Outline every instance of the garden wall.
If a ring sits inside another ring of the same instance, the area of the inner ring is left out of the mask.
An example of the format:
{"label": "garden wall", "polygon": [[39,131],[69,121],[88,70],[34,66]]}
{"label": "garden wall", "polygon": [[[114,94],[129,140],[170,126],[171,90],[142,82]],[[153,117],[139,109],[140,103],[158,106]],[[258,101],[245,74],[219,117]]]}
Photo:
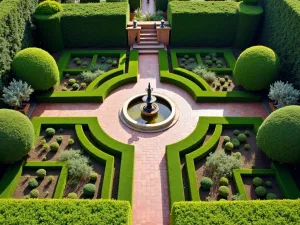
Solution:
{"label": "garden wall", "polygon": [[197,2],[173,1],[168,4],[168,20],[170,23],[172,28],[171,33],[171,45],[176,46],[189,46],[224,47],[232,46],[243,49],[250,46],[255,36],[258,24],[263,11],[261,7],[256,5],[247,5],[242,2]]}
{"label": "garden wall", "polygon": [[231,202],[227,201],[223,202],[180,202],[174,203],[171,213],[171,224],[174,225],[199,224],[269,224],[297,224],[300,219],[299,211],[300,209],[300,200],[259,200],[257,201],[235,201]]}
{"label": "garden wall", "polygon": [[300,31],[300,0],[277,0],[275,5],[273,0],[261,0],[260,2],[264,9],[264,16],[262,20],[262,27],[259,38],[258,43],[265,45],[273,49],[279,55],[281,63],[281,78],[288,81],[295,82],[298,87],[300,87],[300,47],[299,43]]}
{"label": "garden wall", "polygon": [[36,21],[43,47],[50,52],[54,52],[61,51],[64,47],[68,48],[91,47],[125,47],[127,44],[127,35],[126,30],[127,22],[129,19],[129,6],[127,2],[115,2],[111,3],[101,3],[79,4],[63,4],[63,12],[48,16],[42,15],[36,15]]}
{"label": "garden wall", "polygon": [[15,54],[24,47],[33,46],[33,40],[31,34],[31,25],[30,27],[31,20],[31,16],[37,6],[38,0],[2,0],[0,4],[0,78],[8,73],[10,69],[10,65]]}

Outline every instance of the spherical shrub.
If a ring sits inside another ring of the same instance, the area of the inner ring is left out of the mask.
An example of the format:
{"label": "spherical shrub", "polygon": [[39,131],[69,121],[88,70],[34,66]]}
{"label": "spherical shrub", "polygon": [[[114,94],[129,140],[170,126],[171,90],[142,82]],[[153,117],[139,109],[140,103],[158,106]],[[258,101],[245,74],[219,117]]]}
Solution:
{"label": "spherical shrub", "polygon": [[70,76],[71,75],[67,73],[63,76],[65,76],[65,78],[69,78]]}
{"label": "spherical shrub", "polygon": [[41,49],[37,48],[27,48],[18,52],[15,56],[12,63],[12,69],[18,79],[25,81],[35,90],[47,90],[53,87],[59,80],[59,71],[56,63],[53,57],[47,52]]}
{"label": "spherical shrub", "polygon": [[78,90],[80,86],[78,85],[80,84],[74,83],[72,86],[73,91],[74,90]]}
{"label": "spherical shrub", "polygon": [[244,147],[245,150],[250,150],[251,149],[251,145],[249,144],[245,144]]}
{"label": "spherical shrub", "polygon": [[92,172],[90,175],[90,181],[96,181],[98,178],[98,174],[96,172]]}
{"label": "spherical shrub", "polygon": [[217,60],[216,63],[217,64],[223,65],[223,62],[221,60]]}
{"label": "spherical shrub", "polygon": [[56,132],[54,128],[48,128],[45,130],[46,134],[47,137],[51,137],[55,135]]}
{"label": "spherical shrub", "polygon": [[227,178],[225,177],[221,177],[220,180],[220,185],[223,186],[228,186],[229,182]]}
{"label": "spherical shrub", "polygon": [[259,186],[255,188],[255,192],[258,197],[262,197],[266,196],[267,193],[265,188],[263,186]]}
{"label": "spherical shrub", "polygon": [[67,196],[67,198],[72,199],[77,199],[78,198],[76,193],[74,192],[70,192]]}
{"label": "spherical shrub", "polygon": [[226,81],[225,82],[225,78],[220,78],[219,81],[221,85],[224,85]]}
{"label": "spherical shrub", "polygon": [[79,61],[76,61],[76,63],[79,67],[82,63],[81,60],[77,60]]}
{"label": "spherical shrub", "polygon": [[49,145],[47,144],[43,144],[42,148],[44,151],[48,151],[49,149]]}
{"label": "spherical shrub", "polygon": [[49,183],[50,183],[54,181],[54,176],[51,175],[47,177]]}
{"label": "spherical shrub", "polygon": [[233,140],[232,138],[232,143],[234,146],[234,147],[238,148],[240,145],[240,141],[238,139],[234,138]]}
{"label": "spherical shrub", "polygon": [[58,151],[59,147],[59,144],[56,142],[52,142],[50,145],[50,150],[54,152]]}
{"label": "spherical shrub", "polygon": [[243,133],[248,137],[250,136],[250,132],[251,131],[247,130]]}
{"label": "spherical shrub", "polygon": [[89,183],[89,184],[84,185],[83,190],[84,195],[88,197],[93,197],[96,191],[96,186],[93,184]]}
{"label": "spherical shrub", "polygon": [[112,59],[107,59],[106,63],[107,61],[107,64],[112,64],[113,60],[112,62]]}
{"label": "spherical shrub", "polygon": [[206,55],[208,56],[205,56],[206,61],[207,60],[211,60],[212,57],[210,55]]}
{"label": "spherical shrub", "polygon": [[117,60],[113,60],[112,63],[113,66],[117,66],[118,64]]}
{"label": "spherical shrub", "polygon": [[43,179],[46,175],[47,173],[45,169],[38,169],[36,172],[36,173],[38,177],[39,178]]}
{"label": "spherical shrub", "polygon": [[209,56],[213,57],[217,57],[217,53],[213,52],[209,54],[211,55]]}
{"label": "spherical shrub", "polygon": [[274,193],[268,193],[266,197],[267,200],[273,200],[277,199],[277,195]]}
{"label": "spherical shrub", "polygon": [[271,181],[266,181],[265,183],[266,187],[271,188],[272,188],[273,185]]}
{"label": "spherical shrub", "polygon": [[69,146],[74,144],[74,140],[70,138],[69,140],[68,138],[68,144]]}
{"label": "spherical shrub", "polygon": [[46,161],[47,159],[47,157],[45,155],[42,159],[42,161]]}
{"label": "spherical shrub", "polygon": [[189,58],[189,55],[184,55],[184,58],[187,59]]}
{"label": "spherical shrub", "polygon": [[80,57],[75,57],[74,60],[74,62],[76,62],[82,59],[78,58]]}
{"label": "spherical shrub", "polygon": [[218,82],[216,85],[216,90],[219,90],[221,86],[220,82],[219,84]]}
{"label": "spherical shrub", "polygon": [[258,130],[257,137],[257,143],[260,148],[265,152],[267,156],[274,160],[278,161],[282,163],[300,163],[300,140],[299,136],[300,130],[300,106],[286,106],[275,111],[266,118]]}
{"label": "spherical shrub", "polygon": [[233,73],[236,82],[245,88],[246,90],[257,91],[265,89],[269,89],[270,85],[276,80],[279,70],[280,63],[279,58],[275,52],[271,49],[267,47],[263,46],[255,46],[247,49],[243,52],[241,54],[237,59]]}
{"label": "spherical shrub", "polygon": [[32,198],[38,198],[39,194],[39,191],[37,189],[33,189],[32,191],[31,189],[30,196]]}
{"label": "spherical shrub", "polygon": [[247,136],[245,134],[241,133],[238,135],[238,139],[241,143],[245,143],[247,140]]}
{"label": "spherical shrub", "polygon": [[64,129],[62,128],[60,128],[59,131],[59,133],[64,133]]}
{"label": "spherical shrub", "polygon": [[4,109],[0,109],[0,163],[10,163],[18,161],[22,159],[32,149],[34,141],[34,129],[32,124],[30,120],[26,116],[21,113],[14,110]]}
{"label": "spherical shrub", "polygon": [[63,86],[62,91],[68,91],[68,88],[64,87]]}
{"label": "spherical shrub", "polygon": [[223,91],[227,91],[228,89],[228,85],[224,85],[222,89]]}
{"label": "spherical shrub", "polygon": [[186,59],[185,58],[181,58],[181,62],[184,63],[186,62]]}
{"label": "spherical shrub", "polygon": [[48,1],[41,2],[38,6],[35,11],[36,14],[47,15],[55,14],[56,13],[62,11],[62,7],[61,4],[55,1],[51,1],[47,0]]}
{"label": "spherical shrub", "polygon": [[229,76],[227,75],[224,76],[224,77],[227,82],[229,80]]}
{"label": "spherical shrub", "polygon": [[231,140],[229,136],[224,136],[224,143],[230,142],[230,140]]}
{"label": "spherical shrub", "polygon": [[235,129],[233,132],[234,135],[237,136],[241,133],[240,132],[238,129]]}
{"label": "spherical shrub", "polygon": [[87,84],[85,83],[81,83],[80,86],[83,90],[84,89],[87,87]]}
{"label": "spherical shrub", "polygon": [[223,67],[222,64],[217,64],[217,68],[222,68]]}
{"label": "spherical shrub", "polygon": [[216,62],[218,59],[215,57],[213,57],[212,60],[214,62]]}
{"label": "spherical shrub", "polygon": [[31,178],[28,182],[28,186],[32,188],[35,188],[39,185],[37,180],[35,178]]}
{"label": "spherical shrub", "polygon": [[208,177],[203,177],[200,181],[201,188],[205,189],[203,190],[208,190],[212,187],[213,183],[213,181]]}
{"label": "spherical shrub", "polygon": [[72,78],[68,80],[68,84],[70,85],[74,85],[72,84],[76,83],[76,80]]}
{"label": "spherical shrub", "polygon": [[233,143],[231,142],[227,142],[224,147],[225,147],[225,150],[230,151],[232,151],[234,147]]}
{"label": "spherical shrub", "polygon": [[41,139],[40,142],[41,147],[42,146],[47,143],[45,139]]}
{"label": "spherical shrub", "polygon": [[63,137],[61,136],[57,136],[56,138],[56,142],[60,144],[62,143],[63,139]]}
{"label": "spherical shrub", "polygon": [[229,193],[229,188],[226,186],[220,186],[218,190],[219,192],[219,196],[226,198],[228,197]]}
{"label": "spherical shrub", "polygon": [[82,66],[87,66],[88,64],[88,62],[84,61],[83,63],[82,61]]}
{"label": "spherical shrub", "polygon": [[256,186],[262,186],[263,184],[263,180],[259,177],[254,177],[252,181],[253,185]]}
{"label": "spherical shrub", "polygon": [[205,60],[205,64],[209,65],[210,67],[213,63],[212,60]]}

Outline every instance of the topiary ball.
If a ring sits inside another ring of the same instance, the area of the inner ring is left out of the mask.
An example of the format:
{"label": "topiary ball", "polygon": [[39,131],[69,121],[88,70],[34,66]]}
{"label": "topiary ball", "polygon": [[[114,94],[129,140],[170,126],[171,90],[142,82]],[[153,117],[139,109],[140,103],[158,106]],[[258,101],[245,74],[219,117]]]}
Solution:
{"label": "topiary ball", "polygon": [[234,147],[234,146],[232,142],[227,142],[225,145],[225,150],[230,151],[232,151]]}
{"label": "topiary ball", "polygon": [[237,138],[233,138],[235,139],[232,139],[232,143],[234,147],[238,148],[240,146],[240,142]]}
{"label": "topiary ball", "polygon": [[272,188],[273,184],[272,185],[272,181],[266,181],[265,183],[266,187],[271,188]]}
{"label": "topiary ball", "polygon": [[274,193],[268,193],[266,197],[267,200],[272,200],[277,199],[277,195]]}
{"label": "topiary ball", "polygon": [[263,46],[255,46],[247,49],[241,53],[237,60],[233,73],[235,81],[242,86],[247,90],[253,91],[257,91],[267,89],[269,89],[270,85],[276,80],[279,70],[280,63],[279,58],[275,52],[271,49],[267,47]]}
{"label": "topiary ball", "polygon": [[45,131],[47,137],[51,137],[55,135],[56,132],[54,128],[47,128]]}
{"label": "topiary ball", "polygon": [[46,175],[47,173],[45,169],[39,169],[36,171],[38,178],[39,178],[43,179]]}
{"label": "topiary ball", "polygon": [[48,1],[41,2],[38,6],[35,11],[36,14],[45,15],[49,15],[54,14],[58,12],[62,11],[62,7],[61,4],[55,1],[47,0]]}
{"label": "topiary ball", "polygon": [[38,185],[39,185],[37,180],[35,178],[31,178],[28,182],[28,186],[32,188],[38,187]]}
{"label": "topiary ball", "polygon": [[218,190],[219,194],[219,196],[226,198],[228,197],[229,193],[229,188],[226,186],[220,186]]}
{"label": "topiary ball", "polygon": [[13,110],[5,109],[0,109],[0,163],[10,163],[18,161],[22,159],[32,149],[34,142],[35,138],[33,126],[31,122],[26,116],[19,112]]}
{"label": "topiary ball", "polygon": [[96,172],[92,172],[90,175],[90,181],[94,181],[93,182],[97,180],[98,178],[98,174]]}
{"label": "topiary ball", "polygon": [[253,185],[256,186],[262,186],[263,184],[263,180],[259,177],[255,177],[252,181]]}
{"label": "topiary ball", "polygon": [[88,197],[93,197],[96,191],[96,186],[93,184],[89,183],[89,184],[84,185],[83,190],[83,194]]}
{"label": "topiary ball", "polygon": [[224,143],[230,142],[230,140],[231,140],[229,136],[224,136]]}
{"label": "topiary ball", "polygon": [[59,148],[59,144],[56,142],[52,142],[50,145],[50,150],[54,152],[57,152]]}
{"label": "topiary ball", "polygon": [[299,136],[300,132],[300,106],[286,106],[275,111],[266,118],[258,130],[257,137],[257,143],[260,148],[265,152],[267,156],[274,160],[278,161],[282,163],[300,163],[300,140]]}
{"label": "topiary ball", "polygon": [[203,189],[208,190],[212,187],[213,183],[213,181],[208,177],[203,177],[200,182],[200,184]]}
{"label": "topiary ball", "polygon": [[237,129],[233,131],[233,134],[236,136],[238,136],[240,133],[241,132]]}
{"label": "topiary ball", "polygon": [[37,189],[33,189],[32,191],[31,189],[30,196],[32,198],[38,198],[39,194],[39,191]]}
{"label": "topiary ball", "polygon": [[77,199],[78,198],[76,193],[74,192],[70,192],[67,196],[67,198],[72,199]]}
{"label": "topiary ball", "polygon": [[247,139],[247,136],[245,134],[241,133],[238,135],[238,139],[241,143],[245,143]]}
{"label": "topiary ball", "polygon": [[259,186],[255,188],[255,192],[258,197],[262,197],[266,196],[267,193],[265,188],[263,186]]}
{"label": "topiary ball", "polygon": [[228,186],[229,182],[227,178],[225,177],[221,177],[220,180],[220,185],[223,186]]}
{"label": "topiary ball", "polygon": [[249,144],[245,144],[244,147],[244,149],[248,151],[249,150],[251,149],[251,145]]}
{"label": "topiary ball", "polygon": [[42,91],[47,90],[51,88],[58,82],[59,78],[59,71],[56,63],[53,57],[47,52],[39,48],[27,48],[18,52],[15,56],[12,63],[12,69],[15,74],[17,78],[27,82],[33,89]]}

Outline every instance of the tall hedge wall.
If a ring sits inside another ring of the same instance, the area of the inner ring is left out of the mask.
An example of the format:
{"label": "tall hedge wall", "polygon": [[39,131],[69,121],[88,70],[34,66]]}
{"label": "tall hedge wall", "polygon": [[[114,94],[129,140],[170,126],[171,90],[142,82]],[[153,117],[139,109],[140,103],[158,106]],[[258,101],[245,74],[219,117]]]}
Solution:
{"label": "tall hedge wall", "polygon": [[21,49],[25,47],[32,46],[33,40],[31,34],[31,16],[37,6],[38,0],[4,0],[0,2],[0,78],[6,74],[7,74],[10,69],[10,65],[15,54]]}
{"label": "tall hedge wall", "polygon": [[213,2],[209,1],[203,2],[171,1],[168,6],[168,20],[171,24],[171,45],[175,46],[222,47],[232,46],[243,49],[251,45],[254,39],[263,10],[259,5],[247,5],[242,2],[227,2],[219,1]]}
{"label": "tall hedge wall", "polygon": [[0,200],[0,224],[25,224],[36,225],[45,224],[49,225],[76,224],[99,224],[132,225],[131,210],[130,203],[126,201],[104,200],[72,200],[68,199],[60,200],[47,199],[39,200],[6,200]]}
{"label": "tall hedge wall", "polygon": [[274,0],[261,0],[260,2],[264,9],[264,16],[262,22],[262,28],[260,34],[261,34],[258,42],[271,48],[278,54],[280,58],[281,68],[281,79],[288,80],[296,83],[299,88],[300,86],[300,16],[300,0],[276,0],[276,4],[274,4]]}
{"label": "tall hedge wall", "polygon": [[279,225],[285,224],[294,225],[299,224],[300,218],[300,200],[268,200],[262,201],[256,200],[258,201],[247,201],[203,202],[178,202],[173,204],[171,215],[171,225],[185,225],[189,224],[198,225],[208,225],[212,224],[217,225],[229,225],[233,224],[254,225],[252,224],[261,225],[268,225],[266,224]]}

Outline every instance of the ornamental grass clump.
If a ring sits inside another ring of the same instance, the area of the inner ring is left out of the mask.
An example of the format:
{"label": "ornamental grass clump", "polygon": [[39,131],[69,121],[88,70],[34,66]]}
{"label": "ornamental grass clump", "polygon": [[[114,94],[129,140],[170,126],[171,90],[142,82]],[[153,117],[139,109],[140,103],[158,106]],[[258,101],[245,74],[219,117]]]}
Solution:
{"label": "ornamental grass clump", "polygon": [[216,74],[213,72],[208,70],[207,68],[208,67],[203,65],[199,65],[197,66],[191,71],[203,78],[206,82],[211,83],[213,83],[217,78],[216,79]]}

